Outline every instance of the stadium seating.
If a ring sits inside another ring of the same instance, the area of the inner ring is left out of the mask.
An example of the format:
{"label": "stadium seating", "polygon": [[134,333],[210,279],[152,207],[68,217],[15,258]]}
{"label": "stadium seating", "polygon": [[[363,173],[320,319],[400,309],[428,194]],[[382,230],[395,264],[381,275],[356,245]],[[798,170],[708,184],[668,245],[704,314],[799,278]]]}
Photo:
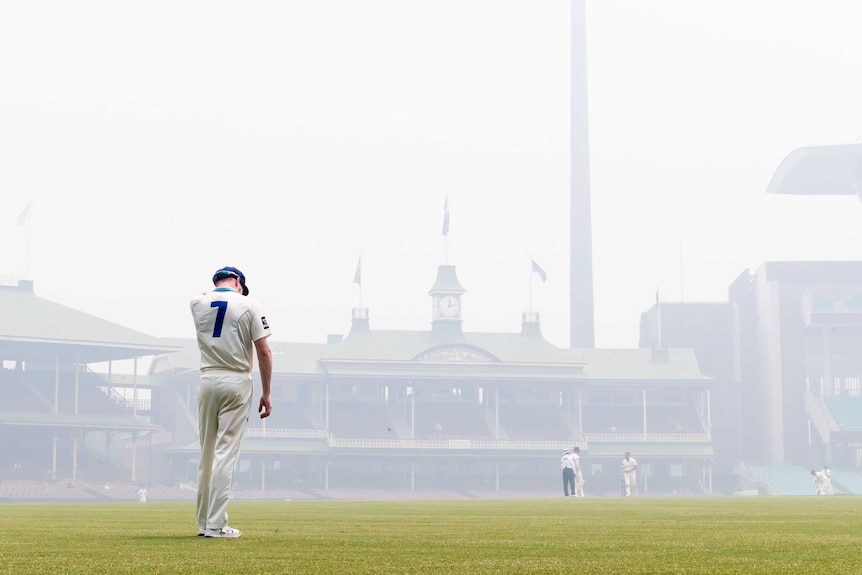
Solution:
{"label": "stadium seating", "polygon": [[[508,437],[514,440],[566,440],[574,435],[566,419],[566,415],[560,407],[552,404],[542,403],[526,403],[514,404],[506,403],[500,405],[499,414],[501,427],[506,430]],[[577,429],[577,424],[575,420],[573,428]]]}
{"label": "stadium seating", "polygon": [[783,466],[749,465],[747,467],[750,481],[759,486],[762,490],[771,495],[814,495],[816,491],[813,478],[810,474],[810,470],[800,466]]}
{"label": "stadium seating", "polygon": [[[277,409],[274,409],[271,416],[266,421],[266,427],[270,429],[316,429],[308,415],[307,409],[294,403],[285,402],[277,404]],[[249,418],[249,428],[259,428],[263,426],[263,421],[258,417],[253,416]],[[258,407],[256,403],[252,407],[254,408]]]}
{"label": "stadium seating", "polygon": [[583,411],[583,429],[585,433],[605,433],[609,432],[622,433],[638,433],[643,431],[643,408],[639,405],[585,405]]}
{"label": "stadium seating", "polygon": [[840,429],[847,431],[862,431],[862,397],[842,396],[825,397],[826,406],[827,405]]}
{"label": "stadium seating", "polygon": [[653,406],[647,405],[647,425],[649,433],[704,433],[704,427],[697,413],[694,408],[687,406]]}
{"label": "stadium seating", "polygon": [[336,438],[385,438],[389,437],[392,424],[386,407],[378,402],[366,401],[331,401],[330,406],[330,431]]}
{"label": "stadium seating", "polygon": [[56,481],[47,482],[29,481],[5,480],[0,483],[0,500],[9,499],[52,500],[92,500],[96,498],[89,493],[78,482]]}
{"label": "stadium seating", "polygon": [[858,495],[862,495],[862,469],[857,469],[842,468],[831,470],[831,477],[834,490],[838,492]]}
{"label": "stadium seating", "polygon": [[475,401],[435,401],[417,402],[414,411],[416,420],[415,425],[415,435],[417,439],[491,439],[491,435],[486,422],[485,412]]}

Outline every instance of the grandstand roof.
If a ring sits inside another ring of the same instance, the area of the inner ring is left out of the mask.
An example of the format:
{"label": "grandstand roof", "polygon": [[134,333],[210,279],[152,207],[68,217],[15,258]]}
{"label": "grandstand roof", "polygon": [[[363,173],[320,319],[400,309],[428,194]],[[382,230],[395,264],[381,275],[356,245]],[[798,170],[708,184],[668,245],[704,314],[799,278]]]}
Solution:
{"label": "grandstand roof", "polygon": [[5,358],[29,359],[46,356],[46,351],[59,352],[62,356],[85,363],[124,359],[165,353],[179,349],[156,338],[39,297],[34,293],[32,281],[20,281],[17,286],[0,286],[0,317],[4,318],[0,326],[0,351]]}
{"label": "grandstand roof", "polygon": [[862,144],[849,144],[798,148],[792,152],[780,163],[767,187],[767,193],[799,195],[862,195]]}
{"label": "grandstand roof", "polygon": [[[422,372],[430,375],[441,374],[451,377],[539,378],[578,378],[619,382],[660,381],[711,381],[700,372],[694,349],[670,349],[657,356],[650,349],[577,349],[559,348],[540,337],[525,337],[518,333],[462,333],[453,342],[432,331],[404,331],[370,330],[352,334],[337,343],[306,343],[272,342],[274,373],[312,375],[338,374],[373,375],[396,377],[415,375]],[[196,341],[189,340],[166,340],[183,346],[181,351],[157,359],[153,364],[153,371],[197,369],[200,359]]]}

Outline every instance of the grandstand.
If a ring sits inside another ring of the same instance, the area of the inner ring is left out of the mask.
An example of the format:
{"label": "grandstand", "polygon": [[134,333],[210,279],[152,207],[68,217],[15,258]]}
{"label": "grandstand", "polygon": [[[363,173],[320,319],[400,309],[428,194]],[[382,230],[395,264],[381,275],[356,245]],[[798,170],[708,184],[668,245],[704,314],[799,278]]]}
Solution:
{"label": "grandstand", "polygon": [[[589,466],[588,493],[616,493],[618,469],[624,449],[649,456],[653,491],[709,492],[712,452],[707,412],[710,379],[701,374],[691,350],[590,350],[558,348],[543,338],[537,312],[523,313],[520,333],[468,333],[461,330],[460,317],[443,316],[436,305],[430,331],[392,331],[371,329],[366,308],[355,310],[350,332],[321,344],[274,342],[273,417],[263,421],[252,417],[234,479],[234,497],[315,498],[374,497],[377,492],[462,497],[528,493],[553,496],[559,493],[559,451],[578,444]],[[43,483],[71,482],[81,499],[134,499],[138,487],[146,482],[150,500],[188,498],[189,492],[176,486],[195,483],[197,458],[196,409],[198,350],[194,340],[154,339],[90,317],[37,297],[30,282],[0,290],[0,306],[14,317],[20,304],[29,312],[57,318],[56,332],[34,337],[13,320],[0,348],[4,362],[0,380],[7,401],[0,415],[0,435],[13,424],[27,426],[29,441],[12,454],[22,467],[0,479],[32,482],[30,492],[38,494]],[[154,355],[147,374],[94,373],[89,364]],[[461,297],[453,266],[440,266],[431,302],[445,295]],[[66,321],[85,327],[70,334]],[[130,399],[130,389],[148,392]]]}
{"label": "grandstand", "polygon": [[857,396],[853,397],[844,395],[825,397],[825,402],[835,420],[836,424],[841,430],[857,432],[862,430],[862,397]]}
{"label": "grandstand", "polygon": [[862,495],[862,469],[858,468],[845,468],[833,469],[831,472],[831,479],[836,493],[844,493],[858,495]]}
{"label": "grandstand", "polygon": [[[832,466],[837,493],[859,493],[862,435],[859,288],[846,285],[857,267],[817,265],[772,265],[732,285],[732,303],[662,303],[661,337],[655,335],[657,308],[643,316],[641,349],[565,349],[554,346],[542,336],[538,312],[523,313],[520,333],[463,333],[459,314],[445,317],[435,304],[430,330],[410,331],[372,330],[367,308],[355,308],[349,332],[322,343],[270,342],[274,353],[273,416],[265,421],[252,416],[234,479],[235,498],[325,499],[330,498],[556,496],[560,490],[557,463],[561,449],[580,445],[590,495],[618,494],[621,453],[629,450],[641,464],[641,491],[646,494],[704,494],[753,488],[764,494],[813,494],[810,467]],[[196,479],[198,352],[194,339],[155,339],[38,298],[30,282],[0,288],[0,311],[10,318],[0,334],[0,394],[0,439],[9,464],[0,469],[4,498],[133,499],[140,484],[147,484],[150,500],[188,499]],[[95,372],[91,365],[152,356],[147,373],[124,374]],[[464,294],[451,266],[440,266],[431,301]],[[51,318],[35,330],[19,313]],[[778,293],[777,313],[765,295]]]}
{"label": "grandstand", "polygon": [[[4,484],[21,486],[20,481],[36,482],[35,492],[54,497],[78,499],[84,497],[78,490],[78,479],[105,480],[120,469],[126,480],[136,480],[139,457],[150,449],[153,435],[163,429],[152,422],[152,406],[139,401],[129,401],[118,394],[112,380],[90,371],[90,365],[163,354],[178,349],[154,338],[36,296],[31,281],[22,281],[16,286],[0,286],[0,316],[3,320],[0,336],[0,397],[0,443],[3,447],[4,460],[12,463],[0,467],[0,479]],[[92,447],[95,436],[102,438],[97,447]],[[136,394],[139,379],[135,376],[133,385]],[[141,390],[145,387],[145,378],[140,376]],[[55,486],[68,485],[65,491]]]}
{"label": "grandstand", "polygon": [[815,494],[814,481],[809,469],[799,466],[765,465],[746,465],[748,477],[744,478],[745,482],[749,483],[749,488],[753,487],[759,489],[763,494],[793,496]]}

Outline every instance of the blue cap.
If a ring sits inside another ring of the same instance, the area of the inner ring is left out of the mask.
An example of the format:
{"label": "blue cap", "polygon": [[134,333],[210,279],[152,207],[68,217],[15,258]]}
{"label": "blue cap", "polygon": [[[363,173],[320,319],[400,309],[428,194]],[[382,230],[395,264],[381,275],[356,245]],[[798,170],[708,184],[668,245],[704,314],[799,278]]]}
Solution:
{"label": "blue cap", "polygon": [[230,277],[239,279],[242,289],[242,295],[247,296],[249,292],[248,288],[246,285],[246,279],[243,273],[235,267],[225,266],[216,271],[212,279],[214,284],[223,279],[230,278]]}

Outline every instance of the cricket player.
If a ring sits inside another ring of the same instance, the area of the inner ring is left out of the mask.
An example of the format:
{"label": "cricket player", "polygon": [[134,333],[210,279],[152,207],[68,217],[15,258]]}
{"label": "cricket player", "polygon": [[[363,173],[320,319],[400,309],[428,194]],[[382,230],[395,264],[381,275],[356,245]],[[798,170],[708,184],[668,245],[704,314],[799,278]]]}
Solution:
{"label": "cricket player", "polygon": [[571,489],[571,494],[575,496],[575,477],[574,473],[575,467],[575,461],[572,456],[571,450],[567,449],[564,451],[560,461],[564,490],[564,496],[568,497]]}
{"label": "cricket player", "polygon": [[814,478],[815,485],[816,491],[816,495],[827,495],[827,484],[830,480],[824,472],[812,469],[811,474]]}
{"label": "cricket player", "polygon": [[227,506],[234,471],[250,411],[253,393],[252,366],[254,349],[258,359],[262,390],[258,407],[260,418],[269,417],[272,408],[271,397],[272,354],[267,341],[271,331],[257,301],[249,298],[245,275],[235,267],[225,267],[216,271],[212,279],[215,289],[193,296],[190,305],[201,355],[201,374],[198,397],[198,412],[201,452],[198,475],[197,512],[198,536],[232,538],[241,537],[241,530],[228,526]]}
{"label": "cricket player", "polygon": [[638,468],[637,460],[631,457],[629,452],[624,452],[624,458],[622,462],[622,468],[625,487],[625,496],[637,496],[637,481],[636,472]]}
{"label": "cricket player", "polygon": [[574,482],[575,486],[574,495],[577,497],[584,497],[584,492],[583,488],[585,481],[581,467],[580,450],[578,446],[574,446],[571,455],[574,462],[574,469],[575,477]]}
{"label": "cricket player", "polygon": [[825,477],[824,486],[824,495],[833,495],[834,493],[831,480],[831,472],[828,466],[824,466],[822,472]]}

